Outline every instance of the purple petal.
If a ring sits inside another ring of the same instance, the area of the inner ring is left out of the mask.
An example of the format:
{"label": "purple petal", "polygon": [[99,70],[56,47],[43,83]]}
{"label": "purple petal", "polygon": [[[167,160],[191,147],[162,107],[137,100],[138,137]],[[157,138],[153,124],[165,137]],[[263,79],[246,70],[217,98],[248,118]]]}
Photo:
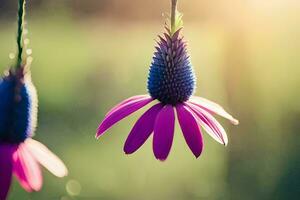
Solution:
{"label": "purple petal", "polygon": [[[212,120],[210,120],[207,116],[202,113],[202,109],[201,111],[200,108],[191,103],[187,102],[186,105],[195,113],[198,118],[197,119],[198,124],[203,127],[206,132],[215,140],[220,143],[226,145],[227,145],[228,140],[226,135],[224,138],[222,135]],[[206,110],[205,113],[207,113]],[[226,138],[225,140],[223,139]]]}
{"label": "purple petal", "polygon": [[232,124],[237,125],[239,124],[239,122],[238,120],[234,118],[228,113],[219,105],[211,101],[204,98],[198,97],[193,96],[189,101],[191,103],[211,113],[212,114],[216,114],[221,116],[229,120]]}
{"label": "purple petal", "polygon": [[[197,113],[198,116],[202,116],[203,122],[207,123],[212,129],[215,135],[216,135],[221,139],[221,143],[225,145],[225,147],[228,143],[228,138],[226,132],[219,122],[208,112],[200,107],[194,105],[193,109],[195,113]],[[194,104],[189,104],[192,105]]]}
{"label": "purple petal", "polygon": [[37,162],[28,150],[24,144],[20,144],[18,148],[14,153],[13,158],[14,162],[13,171],[15,175],[19,181],[21,185],[27,192],[38,191],[41,189],[43,180],[42,178],[41,171],[40,167]]}
{"label": "purple petal", "polygon": [[200,156],[203,149],[203,140],[201,132],[196,120],[196,116],[194,116],[193,112],[186,106],[182,104],[176,106],[177,113],[180,126],[182,130],[186,142],[193,153],[197,158]]}
{"label": "purple petal", "polygon": [[10,145],[5,145],[1,144],[0,147],[0,190],[0,200],[5,200],[6,198],[11,184],[12,176],[13,163],[12,156],[15,149],[15,147]]}
{"label": "purple petal", "polygon": [[172,106],[170,105],[166,105],[161,109],[156,118],[154,127],[153,146],[154,154],[156,158],[163,161],[167,158],[171,149],[174,134],[175,116],[174,110]]}
{"label": "purple petal", "polygon": [[129,135],[125,143],[124,148],[124,153],[129,154],[133,153],[141,147],[145,142],[153,131],[154,129],[154,125],[156,117],[159,112],[162,108],[162,104],[158,103],[160,104],[157,104],[152,107],[141,116],[134,126]]}
{"label": "purple petal", "polygon": [[116,123],[129,115],[143,107],[152,101],[154,100],[150,97],[148,97],[146,98],[132,100],[126,103],[121,105],[117,108],[116,108],[107,115],[106,115],[104,119],[100,125],[98,129],[98,131],[96,137],[100,137],[104,132]]}
{"label": "purple petal", "polygon": [[106,115],[106,116],[110,114],[121,106],[125,105],[126,104],[137,100],[146,99],[150,97],[149,95],[138,95],[131,97],[123,101],[112,108]]}

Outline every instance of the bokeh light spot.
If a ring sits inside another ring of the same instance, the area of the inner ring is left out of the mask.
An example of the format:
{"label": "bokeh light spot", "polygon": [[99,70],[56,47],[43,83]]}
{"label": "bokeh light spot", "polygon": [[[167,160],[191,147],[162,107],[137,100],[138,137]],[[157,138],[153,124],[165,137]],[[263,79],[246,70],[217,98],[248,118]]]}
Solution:
{"label": "bokeh light spot", "polygon": [[31,55],[32,53],[32,49],[27,49],[26,52],[27,55]]}
{"label": "bokeh light spot", "polygon": [[31,42],[30,41],[27,37],[25,40],[24,38],[24,44],[27,45]]}
{"label": "bokeh light spot", "polygon": [[14,59],[15,58],[15,54],[14,53],[10,53],[9,56],[10,59]]}
{"label": "bokeh light spot", "polygon": [[69,180],[66,185],[66,190],[69,195],[74,196],[78,196],[81,192],[81,185],[78,181],[74,180]]}

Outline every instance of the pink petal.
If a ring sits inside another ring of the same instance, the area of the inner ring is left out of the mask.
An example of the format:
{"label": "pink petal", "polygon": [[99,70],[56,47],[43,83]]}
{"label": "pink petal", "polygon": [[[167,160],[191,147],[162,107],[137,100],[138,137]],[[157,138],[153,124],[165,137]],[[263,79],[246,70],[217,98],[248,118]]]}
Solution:
{"label": "pink petal", "polygon": [[[203,109],[200,108],[191,103],[187,102],[186,105],[195,113],[198,118],[197,119],[198,122],[210,136],[218,142],[227,146],[228,140],[226,133],[222,133],[222,130],[221,132],[216,124],[215,126],[215,121],[216,121],[209,113],[204,110],[205,113],[206,114],[202,113]],[[207,115],[208,113],[213,119],[208,118]],[[222,129],[224,130],[223,127]]]}
{"label": "pink petal", "polygon": [[166,105],[161,109],[156,118],[154,127],[153,146],[154,154],[156,158],[163,161],[167,158],[171,149],[174,134],[175,116],[174,110],[172,106],[170,105]]}
{"label": "pink petal", "polygon": [[197,158],[200,156],[203,149],[203,140],[202,136],[201,131],[197,123],[197,118],[190,109],[186,106],[182,104],[176,106],[177,113],[180,126],[182,130],[186,142],[193,153]]}
{"label": "pink petal", "polygon": [[149,95],[138,95],[131,97],[123,101],[112,108],[106,115],[106,116],[110,114],[121,106],[122,106],[130,102],[143,99],[146,99],[150,97]]}
{"label": "pink petal", "polygon": [[12,145],[5,145],[1,144],[0,147],[0,190],[0,200],[5,200],[7,196],[11,183],[12,179],[13,161],[12,156],[14,152],[16,147]]}
{"label": "pink petal", "polygon": [[104,132],[116,123],[118,122],[129,115],[143,107],[152,101],[154,100],[150,97],[146,97],[148,98],[144,98],[132,100],[119,106],[120,107],[115,107],[110,113],[105,116],[105,118],[100,125],[98,129],[98,131],[96,137],[100,137]]}
{"label": "pink petal", "polygon": [[46,147],[46,146],[39,142],[32,139],[27,139],[25,142],[26,146],[34,158],[47,169],[53,174],[58,177],[63,177],[67,175],[68,173],[68,171],[66,167],[63,162]]}
{"label": "pink petal", "polygon": [[153,131],[154,129],[154,125],[156,117],[159,112],[162,108],[162,103],[161,105],[160,103],[153,106],[141,116],[134,126],[129,135],[125,143],[124,148],[124,153],[129,154],[133,153],[143,145]]}
{"label": "pink petal", "polygon": [[[228,138],[226,132],[219,122],[213,117],[210,113],[198,106],[196,106],[190,103],[188,103],[192,108],[194,112],[195,112],[202,122],[206,124],[212,130],[207,129],[206,130],[212,137],[222,144],[223,144],[226,146],[228,143]],[[221,142],[220,140],[221,138]],[[212,131],[212,134],[211,132]],[[219,139],[216,139],[217,138]]]}
{"label": "pink petal", "polygon": [[37,162],[33,157],[24,144],[20,144],[18,149],[14,152],[13,158],[14,162],[13,171],[15,175],[24,189],[29,192],[35,191],[39,191],[41,189],[42,185],[42,177],[40,168]]}
{"label": "pink petal", "polygon": [[213,114],[216,114],[221,116],[229,120],[232,124],[237,125],[239,124],[239,122],[238,120],[234,118],[228,113],[219,105],[211,101],[201,97],[199,97],[194,96],[190,98],[189,102],[190,102],[195,105],[200,107]]}

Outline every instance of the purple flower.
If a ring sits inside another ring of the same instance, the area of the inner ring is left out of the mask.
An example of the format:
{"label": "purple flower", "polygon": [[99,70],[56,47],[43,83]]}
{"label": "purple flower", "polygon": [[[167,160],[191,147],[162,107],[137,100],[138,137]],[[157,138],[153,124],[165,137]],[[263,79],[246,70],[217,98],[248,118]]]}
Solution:
{"label": "purple flower", "polygon": [[23,188],[29,192],[41,190],[42,184],[42,178],[40,164],[46,168],[56,176],[61,177],[67,175],[67,169],[60,159],[56,156],[42,144],[32,139],[37,123],[37,96],[35,88],[31,81],[30,72],[25,73],[23,67],[15,69],[15,71],[11,70],[9,74],[0,79],[0,155],[0,200],[5,200],[7,196],[11,183],[13,173]]}
{"label": "purple flower", "polygon": [[166,28],[167,32],[161,36],[156,48],[150,68],[148,80],[148,91],[150,95],[145,95],[135,96],[125,100],[116,106],[108,112],[99,127],[96,136],[98,138],[106,132],[113,125],[129,115],[152,102],[156,102],[137,121],[131,131],[124,145],[124,151],[127,155],[133,153],[141,147],[153,132],[153,149],[155,157],[160,160],[165,160],[168,156],[173,142],[175,119],[175,110],[184,137],[187,144],[195,156],[199,157],[203,149],[203,139],[200,126],[214,139],[223,145],[227,145],[228,139],[225,131],[213,115],[219,115],[229,120],[236,125],[239,123],[219,105],[204,98],[193,96],[195,88],[196,81],[192,65],[187,50],[187,45],[180,33],[182,28],[181,16],[179,16],[174,23],[177,27]]}

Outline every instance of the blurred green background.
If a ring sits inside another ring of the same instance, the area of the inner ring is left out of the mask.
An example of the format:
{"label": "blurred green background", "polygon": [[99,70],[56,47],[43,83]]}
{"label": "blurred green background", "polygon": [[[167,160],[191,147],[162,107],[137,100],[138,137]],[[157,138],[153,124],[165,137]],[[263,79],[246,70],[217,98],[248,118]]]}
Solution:
{"label": "blurred green background", "polygon": [[[143,200],[161,199],[168,200],[186,200],[207,199],[211,200],[298,199],[300,195],[300,161],[299,157],[300,103],[299,98],[300,78],[300,2],[296,0],[238,0],[234,1],[222,0],[179,0],[179,8],[184,13],[185,27],[184,32],[198,79],[196,94],[220,103],[241,122],[236,128],[220,118],[229,136],[229,144],[227,148],[218,144],[205,134],[205,149],[201,157],[196,160],[188,149],[177,123],[174,143],[168,161],[162,162],[155,160],[151,146],[151,138],[136,154],[125,156],[122,149],[125,140],[135,121],[143,110],[120,122],[97,142],[94,137],[98,124],[110,108],[122,100],[133,95],[146,93],[146,81],[157,34],[162,33],[165,19],[162,14],[169,12],[169,0],[84,0],[28,0],[27,15],[30,42],[29,47],[33,49],[32,75],[39,94],[39,124],[35,138],[45,144],[65,161],[70,171],[69,176],[63,179],[57,179],[44,169],[44,186],[41,192],[28,194],[15,181],[12,187],[9,200],[94,200],[99,199],[116,200],[120,199]],[[13,62],[8,56],[10,52],[15,52],[16,0],[0,0],[0,70],[4,71]]]}

